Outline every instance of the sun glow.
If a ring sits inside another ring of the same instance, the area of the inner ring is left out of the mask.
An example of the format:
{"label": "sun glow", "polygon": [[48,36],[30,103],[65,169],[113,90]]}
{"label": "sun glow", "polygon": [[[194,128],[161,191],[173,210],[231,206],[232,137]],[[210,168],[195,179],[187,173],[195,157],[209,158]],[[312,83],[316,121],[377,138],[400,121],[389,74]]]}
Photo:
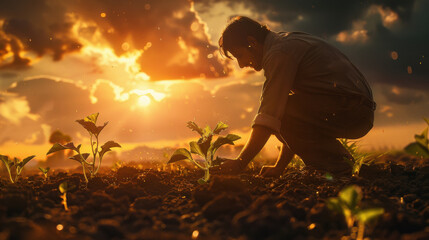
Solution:
{"label": "sun glow", "polygon": [[139,97],[138,102],[139,105],[143,107],[146,107],[150,105],[151,101],[150,97],[149,97],[145,95],[146,96],[143,96]]}

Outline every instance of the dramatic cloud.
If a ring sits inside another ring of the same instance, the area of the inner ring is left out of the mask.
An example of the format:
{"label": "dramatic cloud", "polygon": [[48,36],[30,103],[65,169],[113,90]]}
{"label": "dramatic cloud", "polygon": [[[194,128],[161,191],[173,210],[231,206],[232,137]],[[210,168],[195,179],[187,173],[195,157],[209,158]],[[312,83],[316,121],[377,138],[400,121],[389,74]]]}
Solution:
{"label": "dramatic cloud", "polygon": [[75,0],[64,2],[49,0],[32,1],[28,0],[2,1],[0,5],[0,63],[3,68],[30,66],[32,58],[24,56],[24,51],[28,51],[40,57],[46,54],[51,54],[54,60],[60,60],[65,53],[91,47],[95,48],[110,47],[118,57],[130,52],[134,54],[139,67],[133,71],[140,71],[150,76],[150,80],[204,78],[216,78],[228,75],[231,70],[219,55],[216,47],[209,41],[206,24],[202,22],[193,8],[193,3],[187,0],[153,1],[123,1],[105,0],[83,1]]}
{"label": "dramatic cloud", "polygon": [[[48,53],[52,56],[54,60],[60,60],[65,53],[78,50],[80,46],[79,42],[71,34],[71,29],[73,24],[67,16],[65,7],[57,1],[33,0],[18,0],[16,1],[0,1],[0,63],[2,68],[22,68],[30,65],[31,59],[27,57],[22,56],[24,51],[30,51],[40,57]],[[5,59],[6,55],[13,55],[9,59]]]}
{"label": "dramatic cloud", "polygon": [[[429,48],[426,27],[429,21],[429,2],[423,0],[399,1],[380,0],[374,1],[344,1],[340,0],[326,1],[295,1],[291,0],[283,1],[270,0],[264,1],[201,0],[197,2],[201,12],[208,11],[216,4],[223,3],[233,9],[240,9],[244,5],[253,12],[251,16],[262,22],[268,24],[274,31],[304,31],[321,37],[332,43],[342,50],[368,77],[371,82],[383,82],[414,89],[424,87],[429,90],[429,69],[427,59]],[[391,56],[394,51],[398,57],[393,60]]]}
{"label": "dramatic cloud", "polygon": [[[121,142],[134,142],[180,140],[195,135],[186,126],[187,121],[195,121],[200,124],[214,127],[218,121],[222,121],[230,125],[230,131],[248,131],[257,109],[260,92],[262,86],[258,84],[235,83],[229,84],[212,91],[205,89],[203,85],[196,82],[182,81],[171,85],[166,88],[164,94],[149,89],[129,92],[122,91],[108,81],[100,81],[93,90],[85,89],[67,81],[44,78],[38,78],[19,82],[8,90],[9,94],[15,94],[4,102],[0,102],[0,112],[3,116],[2,126],[7,127],[9,132],[0,138],[0,143],[9,140],[8,134],[21,131],[24,123],[27,130],[25,137],[21,134],[21,141],[35,134],[43,139],[41,124],[52,131],[59,130],[69,135],[74,139],[86,138],[86,132],[74,121],[95,112],[100,112],[99,124],[110,121],[102,135],[102,139],[114,139]],[[9,113],[12,109],[21,109],[22,113]],[[7,110],[2,111],[2,106],[7,106]],[[17,106],[12,104],[20,104],[27,107]],[[21,119],[28,119],[24,122],[17,120]],[[16,118],[10,117],[15,114]]]}

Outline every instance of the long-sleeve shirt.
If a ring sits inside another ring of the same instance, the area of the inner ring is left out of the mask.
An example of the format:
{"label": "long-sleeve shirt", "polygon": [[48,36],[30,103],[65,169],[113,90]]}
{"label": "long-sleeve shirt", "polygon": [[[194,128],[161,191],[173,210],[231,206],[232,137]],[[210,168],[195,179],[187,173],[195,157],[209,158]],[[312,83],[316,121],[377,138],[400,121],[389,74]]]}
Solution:
{"label": "long-sleeve shirt", "polygon": [[348,58],[335,47],[316,37],[309,34],[298,32],[290,32],[280,33],[270,32],[265,39],[263,50],[262,66],[266,79],[264,83],[260,100],[260,107],[252,125],[261,125],[270,128],[275,132],[279,132],[281,127],[281,121],[285,113],[287,103],[289,94],[298,94],[301,92],[316,94],[349,96],[352,95],[364,97],[371,101],[373,98],[371,89],[362,73],[352,64]]}

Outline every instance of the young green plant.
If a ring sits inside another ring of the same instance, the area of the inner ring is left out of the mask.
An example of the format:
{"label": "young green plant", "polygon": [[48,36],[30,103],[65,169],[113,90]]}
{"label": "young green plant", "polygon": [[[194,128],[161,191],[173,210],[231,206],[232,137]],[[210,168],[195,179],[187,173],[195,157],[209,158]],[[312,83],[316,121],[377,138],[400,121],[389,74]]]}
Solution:
{"label": "young green plant", "polygon": [[[214,159],[215,154],[218,149],[223,145],[227,144],[234,145],[234,142],[242,137],[232,134],[228,134],[226,137],[220,136],[213,142],[212,142],[214,135],[219,135],[221,131],[227,129],[228,125],[222,122],[218,122],[216,126],[212,131],[208,125],[203,129],[198,126],[195,122],[190,121],[187,123],[187,127],[196,132],[201,136],[198,141],[193,141],[189,143],[190,147],[190,151],[185,148],[180,148],[175,151],[172,155],[168,163],[172,163],[183,160],[188,160],[195,164],[196,166],[204,171],[204,177],[197,181],[201,184],[209,182],[210,176],[209,169],[214,166],[218,165],[220,163],[218,158]],[[192,153],[200,156],[204,159],[200,162],[192,157]]]}
{"label": "young green plant", "polygon": [[39,167],[39,170],[43,173],[45,181],[48,179],[48,174],[50,170],[50,167],[45,168],[41,167]]}
{"label": "young green plant", "polygon": [[[17,158],[9,159],[9,157],[8,156],[0,155],[0,159],[4,164],[7,170],[11,183],[15,183],[18,181],[22,171],[25,165],[36,156],[34,155],[30,156],[26,158],[21,161]],[[13,168],[15,171],[15,175],[13,178],[12,174]]]}
{"label": "young green plant", "polygon": [[[378,217],[384,213],[384,208],[377,208],[361,209],[360,205],[362,198],[362,192],[361,188],[355,185],[351,185],[344,188],[340,192],[336,198],[329,198],[327,201],[327,205],[330,209],[339,213],[343,214],[348,227],[350,231],[351,239],[363,240],[365,228],[365,225],[368,225],[374,222]],[[357,229],[355,226],[357,223]]]}
{"label": "young green plant", "polygon": [[362,152],[359,147],[357,143],[357,141],[353,141],[343,138],[345,139],[338,139],[343,146],[352,156],[354,160],[354,162],[350,161],[350,159],[344,159],[349,162],[352,167],[352,175],[356,175],[355,176],[359,175],[359,172],[363,164],[367,165],[371,165],[374,160],[380,157],[386,153],[378,154],[371,154]]}
{"label": "young green plant", "polygon": [[89,153],[80,153],[81,143],[76,147],[72,141],[64,145],[57,143],[54,144],[47,154],[67,149],[74,150],[77,154],[69,158],[78,162],[82,165],[83,170],[83,174],[85,178],[86,182],[88,182],[86,171],[90,173],[91,178],[95,176],[99,170],[101,165],[103,156],[106,152],[111,151],[111,148],[117,147],[121,147],[117,142],[111,141],[106,142],[103,146],[99,147],[99,134],[109,122],[105,122],[104,125],[96,126],[97,118],[98,120],[99,113],[95,113],[90,115],[83,119],[75,120],[84,127],[88,132],[90,136],[91,151],[93,157],[91,162],[87,160],[90,155]]}
{"label": "young green plant", "polygon": [[405,147],[405,151],[409,154],[417,156],[423,158],[429,158],[429,142],[428,135],[429,123],[429,119],[425,118],[424,119],[428,126],[423,131],[419,136],[419,134],[415,134],[414,139],[415,137],[415,142],[411,143]]}
{"label": "young green plant", "polygon": [[59,190],[62,195],[60,195],[60,197],[62,200],[61,204],[62,203],[66,212],[67,211],[68,211],[67,197],[67,193],[75,188],[75,186],[73,185],[69,185],[67,181],[63,181],[65,182],[60,183],[59,188]]}

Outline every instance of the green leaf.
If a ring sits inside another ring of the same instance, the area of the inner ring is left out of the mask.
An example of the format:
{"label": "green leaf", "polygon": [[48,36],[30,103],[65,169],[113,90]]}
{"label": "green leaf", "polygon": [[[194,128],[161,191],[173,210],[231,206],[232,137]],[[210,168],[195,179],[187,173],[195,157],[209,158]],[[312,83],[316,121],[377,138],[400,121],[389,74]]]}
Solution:
{"label": "green leaf", "polygon": [[88,116],[84,119],[84,121],[91,122],[95,124],[96,124],[97,118],[98,120],[99,113],[95,113],[93,114],[92,114]]}
{"label": "green leaf", "polygon": [[409,154],[424,158],[429,158],[429,151],[426,149],[420,144],[416,142],[415,142],[406,146],[404,150]]}
{"label": "green leaf", "polygon": [[362,193],[360,187],[359,187],[355,185],[350,185],[352,186],[349,186],[340,191],[339,195],[339,199],[344,202],[351,211],[354,211],[358,205],[359,205],[362,198]]}
{"label": "green leaf", "polygon": [[416,142],[422,145],[422,146],[424,146],[422,147],[427,149],[428,147],[429,140],[428,139],[428,127],[426,127],[423,131],[421,135],[417,135],[416,133],[415,138]]}
{"label": "green leaf", "polygon": [[365,209],[360,211],[356,214],[356,218],[361,222],[365,224],[371,222],[384,213],[384,209],[382,208],[372,208],[370,209]]}
{"label": "green leaf", "polygon": [[9,158],[9,157],[4,155],[0,155],[0,160],[3,161],[4,164],[8,166],[12,165],[13,163]]}
{"label": "green leaf", "polygon": [[[77,161],[80,163],[84,162],[83,161],[78,153],[77,155],[75,155],[71,157],[69,157],[69,159]],[[89,156],[90,154],[88,153],[83,153],[81,154],[85,161]]]}
{"label": "green leaf", "polygon": [[219,148],[223,145],[227,144],[234,145],[234,141],[235,141],[241,138],[240,136],[232,134],[229,134],[225,137],[218,137],[216,141],[215,141],[211,147],[211,151],[213,156],[214,154],[217,150]]}
{"label": "green leaf", "polygon": [[339,199],[337,198],[329,198],[326,202],[328,208],[339,213],[343,213],[343,211],[341,203]]}
{"label": "green leaf", "polygon": [[203,138],[203,137],[198,140],[198,144],[201,150],[205,157],[206,156],[207,156],[208,149],[210,148],[212,140],[213,135],[208,136],[207,138]]}
{"label": "green leaf", "polygon": [[96,126],[95,123],[94,123],[90,121],[85,121],[84,119],[76,120],[76,122],[77,122],[83,126],[87,131],[93,134],[97,137],[99,134],[104,128],[108,123],[109,122],[105,122],[104,125],[100,126]]}
{"label": "green leaf", "polygon": [[183,148],[179,148],[173,153],[168,163],[173,163],[179,161],[188,159],[188,160],[192,161],[193,159],[191,154],[187,149]]}
{"label": "green leaf", "polygon": [[67,183],[69,182],[65,181],[61,183],[60,183],[59,187],[59,191],[62,193],[65,193],[74,189],[76,187],[73,185]]}
{"label": "green leaf", "polygon": [[193,141],[189,143],[190,147],[191,153],[197,154],[203,157],[205,157],[205,153],[203,153],[198,143],[194,141]]}
{"label": "green leaf", "polygon": [[202,137],[205,139],[206,139],[212,136],[213,134],[210,127],[208,126],[207,126],[203,129],[203,133]]}
{"label": "green leaf", "polygon": [[45,168],[41,167],[39,167],[39,169],[42,173],[47,174],[49,172],[50,168],[50,167]]}
{"label": "green leaf", "polygon": [[31,155],[33,156],[30,156],[22,160],[22,161],[17,164],[20,168],[22,168],[31,160],[35,157],[35,155]]}
{"label": "green leaf", "polygon": [[51,148],[46,155],[48,155],[54,152],[61,151],[61,150],[70,149],[75,151],[79,151],[79,150],[81,146],[82,145],[78,145],[78,147],[75,147],[73,143],[74,142],[71,142],[64,145],[57,143],[55,143]]}
{"label": "green leaf", "polygon": [[190,120],[187,124],[187,127],[191,129],[192,131],[196,131],[197,132],[202,136],[203,136],[203,131],[195,122],[191,121]]}
{"label": "green leaf", "polygon": [[105,153],[112,150],[111,149],[111,148],[118,147],[120,148],[121,146],[117,143],[113,141],[110,141],[106,142],[102,147],[101,145],[101,149],[99,153],[100,158],[102,158]]}
{"label": "green leaf", "polygon": [[213,129],[213,134],[219,134],[221,131],[226,129],[227,127],[228,129],[228,125],[222,122],[218,122],[214,130]]}

